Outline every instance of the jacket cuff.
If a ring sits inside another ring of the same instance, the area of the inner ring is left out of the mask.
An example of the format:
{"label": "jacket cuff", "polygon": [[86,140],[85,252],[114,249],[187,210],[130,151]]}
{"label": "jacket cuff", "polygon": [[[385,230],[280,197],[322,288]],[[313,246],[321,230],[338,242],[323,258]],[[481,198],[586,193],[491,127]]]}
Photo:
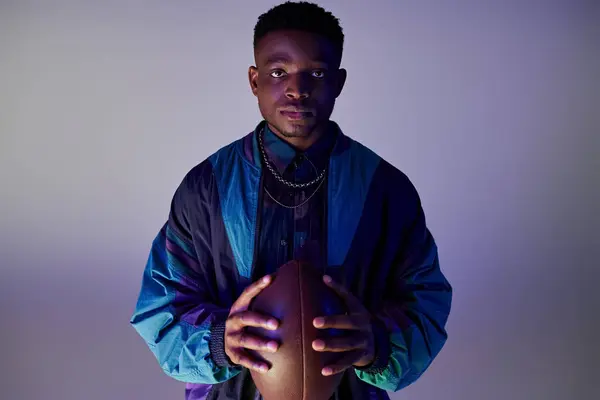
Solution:
{"label": "jacket cuff", "polygon": [[211,328],[211,334],[209,342],[209,350],[212,358],[215,364],[219,367],[225,367],[230,368],[235,366],[226,354],[224,348],[225,320],[214,323]]}
{"label": "jacket cuff", "polygon": [[371,364],[363,367],[354,367],[359,371],[365,372],[371,374],[376,374],[381,373],[386,369],[389,362],[389,359],[391,348],[389,335],[385,326],[382,322],[374,318],[372,323],[375,342],[375,358]]}

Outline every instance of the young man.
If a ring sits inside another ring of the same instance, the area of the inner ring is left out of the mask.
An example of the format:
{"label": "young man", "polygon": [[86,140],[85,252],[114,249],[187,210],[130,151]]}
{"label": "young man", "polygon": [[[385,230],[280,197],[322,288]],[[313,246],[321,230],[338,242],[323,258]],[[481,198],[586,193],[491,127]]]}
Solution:
{"label": "young man", "polygon": [[255,66],[249,68],[249,81],[264,120],[248,135],[223,148],[189,171],[174,194],[168,219],[152,245],[132,323],[152,351],[166,374],[186,383],[186,399],[261,399],[250,376],[250,369],[265,372],[269,367],[252,358],[245,348],[277,351],[278,343],[243,333],[245,325],[276,329],[279,320],[247,311],[251,299],[270,283],[270,274],[291,259],[305,260],[323,271],[325,281],[346,300],[349,314],[314,320],[315,327],[344,329],[349,334],[342,339],[313,343],[314,350],[344,352],[341,363],[324,368],[323,374],[345,374],[333,399],[388,399],[386,391],[397,391],[413,382],[427,369],[446,341],[445,327],[451,304],[451,288],[439,268],[436,245],[426,225],[420,200],[415,188],[403,173],[362,145],[345,135],[337,124],[329,119],[346,79],[346,71],[340,68],[344,36],[336,17],[314,4],[287,2],[260,16],[254,31]]}

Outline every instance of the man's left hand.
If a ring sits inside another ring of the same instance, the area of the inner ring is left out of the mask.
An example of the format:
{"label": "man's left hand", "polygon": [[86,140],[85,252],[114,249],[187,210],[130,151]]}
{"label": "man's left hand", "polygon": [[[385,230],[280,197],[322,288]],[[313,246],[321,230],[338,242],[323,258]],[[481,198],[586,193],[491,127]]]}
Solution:
{"label": "man's left hand", "polygon": [[364,367],[372,363],[375,357],[375,341],[372,328],[371,315],[356,297],[341,285],[333,281],[331,277],[325,275],[322,280],[343,299],[349,312],[344,315],[335,315],[318,317],[313,320],[313,325],[319,329],[338,329],[352,331],[343,337],[324,340],[320,339],[313,341],[312,346],[315,351],[326,352],[347,352],[337,363],[323,367],[322,374],[327,376],[339,373],[351,367]]}

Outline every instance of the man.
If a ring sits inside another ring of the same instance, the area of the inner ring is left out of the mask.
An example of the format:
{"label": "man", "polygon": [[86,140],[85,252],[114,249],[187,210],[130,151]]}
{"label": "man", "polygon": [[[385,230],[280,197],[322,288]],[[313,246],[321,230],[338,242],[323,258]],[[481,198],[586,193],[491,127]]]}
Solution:
{"label": "man", "polygon": [[280,343],[244,333],[245,325],[276,329],[279,321],[247,310],[250,302],[270,281],[270,274],[291,259],[305,260],[323,271],[325,281],[346,300],[349,314],[315,319],[315,327],[346,329],[346,338],[313,343],[313,350],[344,352],[341,363],[324,368],[322,374],[344,374],[333,399],[389,399],[385,391],[397,391],[415,381],[427,369],[446,341],[445,326],[451,305],[451,287],[440,270],[435,242],[426,226],[419,196],[408,178],[396,168],[342,132],[339,126],[329,119],[346,79],[346,71],[340,68],[344,37],[338,19],[315,4],[285,2],[259,17],[254,33],[255,66],[249,68],[249,82],[264,119],[250,134],[221,149],[188,172],[173,196],[168,220],[154,240],[143,278],[141,290],[131,323],[146,342],[166,374],[186,383],[186,399],[260,399],[249,370],[267,371],[269,366],[252,358],[246,349],[276,351]]}

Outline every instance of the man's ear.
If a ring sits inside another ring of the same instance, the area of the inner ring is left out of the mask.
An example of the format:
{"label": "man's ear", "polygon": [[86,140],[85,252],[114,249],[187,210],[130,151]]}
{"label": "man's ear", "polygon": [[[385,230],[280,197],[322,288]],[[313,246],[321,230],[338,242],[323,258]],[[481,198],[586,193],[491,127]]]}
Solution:
{"label": "man's ear", "polygon": [[248,72],[248,76],[249,82],[252,92],[255,96],[257,96],[258,88],[258,69],[254,66],[250,66]]}
{"label": "man's ear", "polygon": [[337,71],[336,77],[335,88],[335,98],[339,97],[345,84],[347,77],[347,71],[342,68]]}

